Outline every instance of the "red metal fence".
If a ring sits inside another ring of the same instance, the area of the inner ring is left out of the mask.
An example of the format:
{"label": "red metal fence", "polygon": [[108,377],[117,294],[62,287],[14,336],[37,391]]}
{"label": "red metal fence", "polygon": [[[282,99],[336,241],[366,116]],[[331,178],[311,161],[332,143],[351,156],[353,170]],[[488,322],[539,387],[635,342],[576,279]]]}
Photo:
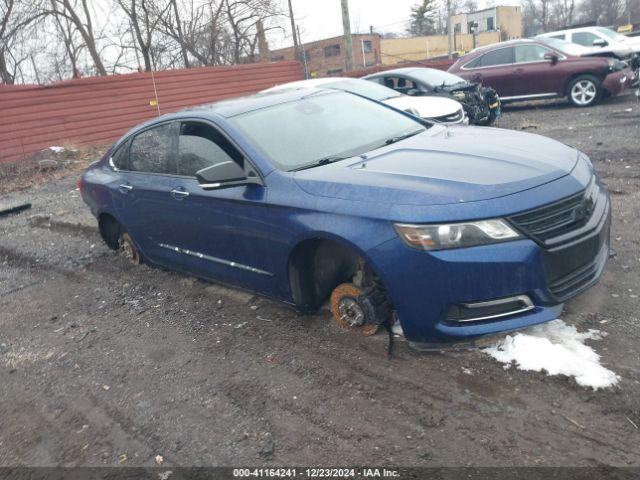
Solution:
{"label": "red metal fence", "polygon": [[[298,62],[262,63],[224,67],[209,67],[158,72],[154,74],[155,86],[151,73],[138,73],[71,80],[45,86],[0,86],[0,163],[18,160],[46,147],[68,142],[83,145],[105,143],[114,141],[130,128],[143,121],[158,115],[158,106],[162,114],[178,110],[185,107],[254,93],[277,84],[303,79],[303,70]],[[154,104],[157,90],[158,105]]]}

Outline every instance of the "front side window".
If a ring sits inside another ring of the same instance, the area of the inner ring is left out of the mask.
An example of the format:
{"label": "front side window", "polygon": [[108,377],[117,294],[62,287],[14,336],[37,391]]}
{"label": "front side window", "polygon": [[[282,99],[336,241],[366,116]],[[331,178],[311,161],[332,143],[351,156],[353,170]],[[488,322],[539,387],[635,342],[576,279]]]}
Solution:
{"label": "front side window", "polygon": [[585,46],[589,47],[593,47],[595,41],[601,39],[594,34],[590,32],[578,32],[572,34],[572,42]]}
{"label": "front side window", "polygon": [[198,171],[216,164],[228,161],[234,161],[244,168],[242,155],[220,132],[210,125],[199,122],[182,122],[180,129],[180,133],[178,141],[178,175],[195,176]]}
{"label": "front side window", "polygon": [[511,64],[513,63],[513,47],[507,48],[500,48],[489,52],[483,55],[481,62],[481,66],[485,67],[490,66],[497,66]]}
{"label": "front side window", "polygon": [[422,123],[405,115],[376,102],[345,92],[336,91],[331,93],[315,94],[293,101],[249,112],[234,117],[229,121],[259,150],[280,170],[292,170],[306,166],[327,158],[355,156],[383,146],[391,139],[411,134],[416,134],[426,130]]}
{"label": "front side window", "polygon": [[515,62],[520,63],[533,62],[544,61],[544,55],[551,51],[539,45],[521,45],[515,47]]}
{"label": "front side window", "polygon": [[412,80],[401,77],[386,77],[384,82],[386,87],[405,93],[410,90],[414,89],[418,89],[418,87]]}
{"label": "front side window", "polygon": [[174,153],[174,123],[167,123],[146,130],[135,136],[131,142],[129,160],[130,170],[134,171],[163,174],[170,174],[175,175],[177,171],[176,156]]}

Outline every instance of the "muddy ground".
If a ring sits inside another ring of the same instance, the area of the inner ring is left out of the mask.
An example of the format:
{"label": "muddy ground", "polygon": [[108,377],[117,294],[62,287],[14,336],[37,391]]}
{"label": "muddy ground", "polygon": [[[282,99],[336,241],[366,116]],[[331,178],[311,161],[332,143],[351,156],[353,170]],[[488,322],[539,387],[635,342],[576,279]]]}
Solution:
{"label": "muddy ground", "polygon": [[613,247],[617,253],[599,285],[568,303],[562,318],[580,329],[598,328],[609,336],[593,344],[606,365],[622,377],[618,388],[596,392],[580,387],[571,379],[508,369],[477,350],[424,354],[413,351],[403,342],[397,342],[393,359],[387,360],[387,334],[362,339],[340,331],[326,311],[302,318],[287,307],[262,298],[165,271],[133,266],[104,246],[75,188],[76,174],[31,189],[4,195],[4,201],[32,201],[32,210],[0,220],[0,465],[152,465],[157,454],[163,455],[166,465],[400,465],[405,466],[640,465],[640,252],[638,236],[640,205],[640,108],[632,95],[584,110],[557,103],[507,107],[498,125],[547,135],[586,150],[613,193]]}

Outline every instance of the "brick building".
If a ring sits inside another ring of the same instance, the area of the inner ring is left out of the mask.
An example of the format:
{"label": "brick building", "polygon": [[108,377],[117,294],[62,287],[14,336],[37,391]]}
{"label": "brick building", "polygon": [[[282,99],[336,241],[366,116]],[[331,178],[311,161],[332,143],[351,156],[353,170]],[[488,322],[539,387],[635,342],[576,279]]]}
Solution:
{"label": "brick building", "polygon": [[[317,77],[337,75],[345,71],[345,46],[344,35],[303,44],[309,75],[313,77]],[[380,41],[380,34],[352,34],[352,39],[354,54],[354,65],[355,69],[381,64]],[[295,60],[295,51],[293,46],[268,52],[270,61]]]}

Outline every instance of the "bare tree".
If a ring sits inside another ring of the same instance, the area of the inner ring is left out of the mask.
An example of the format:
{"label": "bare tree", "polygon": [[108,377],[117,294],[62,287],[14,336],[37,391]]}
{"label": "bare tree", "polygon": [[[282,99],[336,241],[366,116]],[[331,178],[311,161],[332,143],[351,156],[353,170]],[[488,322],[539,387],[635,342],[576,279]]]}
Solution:
{"label": "bare tree", "polygon": [[87,0],[79,0],[80,4],[78,6],[78,0],[51,0],[52,4],[52,8],[48,13],[68,19],[75,27],[82,38],[95,67],[97,74],[103,76],[108,74],[97,45],[97,38],[94,32],[94,28],[92,14],[89,8]]}
{"label": "bare tree", "polygon": [[32,28],[35,23],[42,19],[43,15],[39,8],[39,2],[21,2],[17,0],[0,0],[0,80],[4,83],[13,84],[22,63],[31,59],[31,53],[26,51],[25,38],[26,30]]}
{"label": "bare tree", "polygon": [[171,6],[171,2],[162,7],[158,7],[154,2],[150,4],[149,0],[117,0],[118,4],[128,17],[133,36],[136,44],[135,48],[139,51],[143,59],[145,71],[151,71],[153,66],[153,37],[161,18],[169,8]]}

